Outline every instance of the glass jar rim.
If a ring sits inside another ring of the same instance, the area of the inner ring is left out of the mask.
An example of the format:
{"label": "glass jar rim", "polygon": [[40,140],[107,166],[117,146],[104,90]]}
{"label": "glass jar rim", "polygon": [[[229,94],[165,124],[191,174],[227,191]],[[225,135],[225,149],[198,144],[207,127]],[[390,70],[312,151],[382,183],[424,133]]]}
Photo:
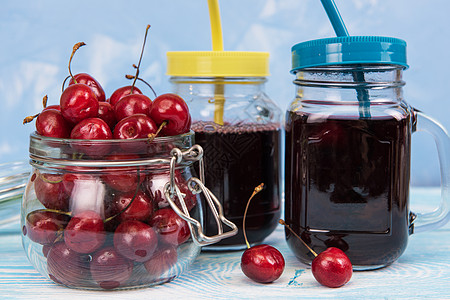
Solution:
{"label": "glass jar rim", "polygon": [[147,165],[152,166],[165,165],[170,163],[170,153],[173,148],[187,149],[194,144],[194,131],[175,136],[171,136],[157,137],[152,140],[147,138],[137,139],[86,140],[70,139],[48,137],[42,136],[34,132],[30,136],[30,145],[29,149],[30,163],[35,166],[45,163],[60,166],[94,167],[114,167]]}

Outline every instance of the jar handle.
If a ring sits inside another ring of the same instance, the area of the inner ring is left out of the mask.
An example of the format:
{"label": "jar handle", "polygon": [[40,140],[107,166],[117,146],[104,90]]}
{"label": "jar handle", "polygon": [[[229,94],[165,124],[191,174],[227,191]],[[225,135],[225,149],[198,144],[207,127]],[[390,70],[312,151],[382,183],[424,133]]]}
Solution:
{"label": "jar handle", "polygon": [[412,213],[413,220],[410,226],[414,225],[413,232],[417,233],[425,231],[439,228],[446,224],[450,219],[450,142],[450,138],[447,132],[443,126],[417,109],[414,109],[414,114],[416,118],[416,122],[413,125],[413,132],[422,131],[426,132],[432,135],[435,141],[437,149],[440,166],[441,186],[441,201],[439,207],[434,211],[427,213]]}
{"label": "jar handle", "polygon": [[[171,153],[172,157],[170,163],[170,180],[165,186],[165,196],[173,210],[184,220],[188,223],[193,240],[197,245],[204,246],[218,242],[223,239],[237,234],[237,226],[229,220],[225,218],[222,205],[212,192],[204,185],[204,175],[203,152],[202,146],[195,145],[184,152],[177,148],[172,149]],[[215,219],[218,229],[217,234],[212,236],[207,236],[203,233],[202,224],[197,220],[191,217],[184,201],[184,197],[177,185],[175,179],[175,168],[177,163],[181,163],[183,160],[190,161],[199,161],[200,171],[200,179],[193,177],[188,180],[188,186],[191,192],[195,194],[203,193]],[[180,200],[181,209],[178,207],[173,199],[175,194]],[[228,226],[231,230],[224,233],[222,224]]]}

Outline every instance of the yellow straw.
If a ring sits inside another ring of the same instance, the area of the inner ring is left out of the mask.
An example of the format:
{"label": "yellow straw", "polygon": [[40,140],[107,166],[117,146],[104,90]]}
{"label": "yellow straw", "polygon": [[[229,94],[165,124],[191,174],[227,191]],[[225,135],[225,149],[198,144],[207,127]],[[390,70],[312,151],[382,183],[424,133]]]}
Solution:
{"label": "yellow straw", "polygon": [[[208,0],[208,4],[210,19],[211,26],[212,44],[213,51],[224,51],[220,13],[218,0]],[[214,99],[215,106],[214,113],[214,122],[220,125],[223,125],[224,105],[225,100],[224,97],[224,88],[223,81],[217,78],[222,82],[215,84]]]}
{"label": "yellow straw", "polygon": [[224,51],[223,44],[222,31],[220,13],[218,0],[208,0],[208,4],[210,17],[211,29],[212,39],[212,43],[213,51]]}

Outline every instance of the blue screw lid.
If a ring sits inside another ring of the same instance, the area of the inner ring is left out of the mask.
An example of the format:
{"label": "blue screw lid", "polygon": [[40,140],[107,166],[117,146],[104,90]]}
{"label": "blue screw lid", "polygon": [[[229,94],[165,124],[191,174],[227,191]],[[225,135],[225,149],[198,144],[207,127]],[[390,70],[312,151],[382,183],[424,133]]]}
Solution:
{"label": "blue screw lid", "polygon": [[345,36],[341,37],[335,37],[308,41],[297,44],[292,47],[292,67],[291,74],[299,70],[310,67],[333,65],[352,64],[390,64],[399,65],[408,68],[406,61],[406,41],[399,39],[390,37],[370,36]]}

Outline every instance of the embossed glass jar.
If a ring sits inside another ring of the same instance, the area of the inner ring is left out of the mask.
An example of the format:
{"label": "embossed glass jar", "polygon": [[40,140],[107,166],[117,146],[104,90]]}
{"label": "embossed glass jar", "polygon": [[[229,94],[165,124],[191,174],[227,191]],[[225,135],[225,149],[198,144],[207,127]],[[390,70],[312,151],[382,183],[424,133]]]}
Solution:
{"label": "embossed glass jar", "polygon": [[[286,242],[301,262],[310,264],[314,257],[297,237],[301,237],[314,251],[320,252],[329,247],[338,247],[347,254],[356,270],[366,270],[384,267],[396,261],[406,249],[410,234],[440,227],[450,220],[449,206],[450,166],[450,139],[442,126],[408,104],[403,97],[403,70],[407,68],[406,59],[406,42],[397,38],[370,36],[351,36],[308,41],[292,46],[292,72],[295,76],[295,97],[286,113],[286,138],[285,219],[296,234],[286,230]],[[429,132],[435,138],[441,166],[442,200],[439,208],[435,212],[415,214],[410,210],[409,193],[411,146],[412,134],[417,131]]]}
{"label": "embossed glass jar", "polygon": [[[30,135],[30,163],[32,168],[29,180],[24,193],[21,212],[22,238],[24,248],[29,260],[40,273],[55,282],[72,288],[93,289],[124,289],[151,286],[169,281],[179,276],[190,266],[200,252],[201,247],[238,232],[234,225],[225,220],[225,224],[233,229],[223,236],[220,222],[217,236],[209,237],[204,235],[202,229],[202,209],[198,194],[205,191],[202,182],[193,176],[193,163],[203,156],[202,148],[193,144],[193,131],[179,136],[159,137],[151,141],[147,139],[127,140],[77,140],[49,138],[34,134]],[[207,193],[207,197],[217,201],[214,196]]]}
{"label": "embossed glass jar", "polygon": [[[264,190],[256,196],[249,207],[246,222],[247,236],[251,244],[261,243],[277,226],[280,215],[280,182],[281,154],[280,149],[281,127],[280,123],[281,111],[264,91],[268,67],[268,53],[252,52],[207,51],[203,52],[168,52],[168,72],[173,91],[183,97],[190,107],[192,118],[192,129],[195,133],[196,142],[205,149],[205,183],[220,200],[224,209],[224,215],[238,226],[240,232],[235,236],[206,248],[213,250],[241,249],[246,247],[242,231],[243,216],[248,199],[257,185],[264,183]],[[215,221],[211,218],[211,214],[205,214],[206,233],[213,234]]]}

